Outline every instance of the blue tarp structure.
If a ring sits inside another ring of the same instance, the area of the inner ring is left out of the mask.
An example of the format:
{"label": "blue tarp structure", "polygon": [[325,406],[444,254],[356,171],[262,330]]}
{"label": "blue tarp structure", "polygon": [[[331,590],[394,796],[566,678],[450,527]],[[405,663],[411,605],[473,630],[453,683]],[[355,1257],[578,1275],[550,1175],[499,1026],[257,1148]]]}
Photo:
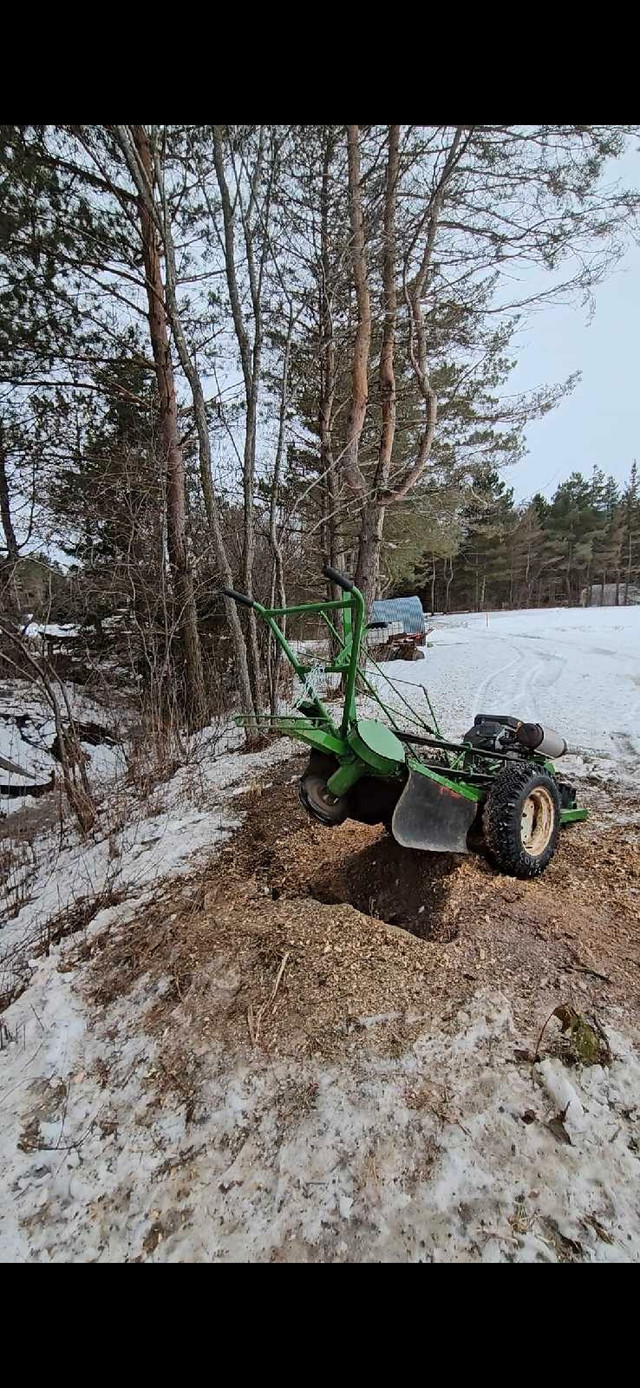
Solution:
{"label": "blue tarp structure", "polygon": [[404,633],[415,635],[425,635],[424,615],[420,599],[416,596],[405,597],[375,600],[372,604],[371,620],[378,622],[382,621],[388,623],[402,621]]}

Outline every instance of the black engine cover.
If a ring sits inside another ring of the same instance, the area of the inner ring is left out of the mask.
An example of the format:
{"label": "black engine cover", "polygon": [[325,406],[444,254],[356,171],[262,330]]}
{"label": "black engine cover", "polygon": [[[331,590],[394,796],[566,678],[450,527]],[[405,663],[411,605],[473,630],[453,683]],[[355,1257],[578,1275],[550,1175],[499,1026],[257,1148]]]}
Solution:
{"label": "black engine cover", "polygon": [[520,720],[512,716],[506,715],[497,715],[481,713],[475,716],[473,727],[464,736],[463,741],[486,750],[495,751],[502,751],[503,743],[513,741],[509,734],[514,734],[520,725]]}

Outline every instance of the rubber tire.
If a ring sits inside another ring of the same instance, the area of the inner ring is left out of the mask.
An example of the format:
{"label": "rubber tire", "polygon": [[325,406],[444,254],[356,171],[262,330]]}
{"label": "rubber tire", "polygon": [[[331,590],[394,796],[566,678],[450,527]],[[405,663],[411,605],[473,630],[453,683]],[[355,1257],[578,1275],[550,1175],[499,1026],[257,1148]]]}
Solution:
{"label": "rubber tire", "polygon": [[[554,856],[560,831],[560,797],[555,781],[547,772],[533,768],[530,763],[519,761],[506,766],[497,775],[485,802],[483,814],[483,827],[485,843],[489,858],[503,873],[523,879],[531,879],[540,875]],[[521,821],[524,801],[537,786],[543,786],[552,799],[555,811],[552,832],[546,847],[540,855],[534,857],[522,846]]]}

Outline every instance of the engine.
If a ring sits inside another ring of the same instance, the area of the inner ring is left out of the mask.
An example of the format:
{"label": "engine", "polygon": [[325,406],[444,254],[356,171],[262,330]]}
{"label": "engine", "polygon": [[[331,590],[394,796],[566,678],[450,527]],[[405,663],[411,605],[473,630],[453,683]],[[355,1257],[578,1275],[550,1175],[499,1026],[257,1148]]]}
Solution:
{"label": "engine", "polygon": [[486,714],[481,713],[475,716],[473,727],[464,735],[464,741],[485,751],[494,751],[504,755],[521,755],[523,751],[535,751],[549,758],[559,758],[567,752],[567,742],[552,730],[545,730],[539,723],[527,723],[510,716]]}

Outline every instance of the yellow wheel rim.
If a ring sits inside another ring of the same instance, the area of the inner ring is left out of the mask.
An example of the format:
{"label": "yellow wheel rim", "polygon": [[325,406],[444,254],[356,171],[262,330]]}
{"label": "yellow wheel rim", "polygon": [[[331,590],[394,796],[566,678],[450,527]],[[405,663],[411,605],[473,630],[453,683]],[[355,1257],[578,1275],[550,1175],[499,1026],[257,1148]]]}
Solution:
{"label": "yellow wheel rim", "polygon": [[547,789],[541,786],[531,791],[524,802],[521,821],[521,836],[523,848],[533,857],[540,857],[547,847],[552,837],[555,821],[555,806],[553,798]]}

